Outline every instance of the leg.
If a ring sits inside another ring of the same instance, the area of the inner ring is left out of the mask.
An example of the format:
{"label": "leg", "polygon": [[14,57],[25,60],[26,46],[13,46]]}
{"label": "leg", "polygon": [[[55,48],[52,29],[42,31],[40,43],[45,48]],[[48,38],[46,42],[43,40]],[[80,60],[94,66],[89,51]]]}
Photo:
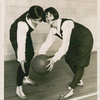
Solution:
{"label": "leg", "polygon": [[24,76],[24,72],[23,72],[20,64],[17,71],[17,86],[21,86],[22,84],[22,83]]}
{"label": "leg", "polygon": [[84,67],[78,67],[76,70],[76,71],[75,75],[71,84],[68,88],[68,90],[63,93],[59,98],[59,100],[62,100],[69,97],[73,95],[73,90],[77,85],[81,78],[82,78],[84,70]]}
{"label": "leg", "polygon": [[77,67],[75,75],[70,86],[70,87],[74,89],[77,85],[81,79],[83,75],[84,71],[84,67]]}
{"label": "leg", "polygon": [[[17,71],[17,88],[16,88],[16,93],[21,99],[26,99],[26,95],[23,93],[23,90],[22,90],[22,82],[24,77],[24,74],[22,70],[20,63],[19,63],[19,66]],[[15,52],[15,54],[17,59],[17,47],[19,46],[17,45],[17,38],[16,38],[16,34],[15,34],[15,37],[12,37],[12,35],[10,35],[10,40],[12,44],[12,46]],[[13,32],[10,32],[10,34]],[[11,30],[10,30],[11,31]]]}
{"label": "leg", "polygon": [[76,70],[75,61],[78,54],[78,51],[77,46],[73,45],[69,45],[69,47],[68,51],[65,56],[65,60],[66,62],[69,66],[74,74],[75,74]]}
{"label": "leg", "polygon": [[28,60],[25,64],[25,70],[26,72],[24,76],[28,76],[29,74],[30,62],[30,60],[28,63]]}
{"label": "leg", "polygon": [[[71,69],[75,76],[77,72],[77,67],[75,66],[75,62],[71,61],[68,61],[66,60],[67,63]],[[81,79],[80,79],[77,85],[82,86],[83,86],[83,83]],[[68,85],[71,85],[71,82],[69,82]]]}
{"label": "leg", "polygon": [[25,64],[25,69],[26,73],[24,75],[23,84],[30,84],[36,86],[38,85],[36,81],[31,80],[29,77],[29,72],[30,64],[30,60],[28,63],[28,60]]}
{"label": "leg", "polygon": [[71,61],[67,61],[66,59],[66,62],[69,66],[74,74],[75,76],[76,69],[75,62]]}
{"label": "leg", "polygon": [[23,91],[22,87],[22,83],[24,76],[24,72],[23,72],[20,64],[17,71],[17,83],[16,94],[22,99],[26,99],[26,96]]}

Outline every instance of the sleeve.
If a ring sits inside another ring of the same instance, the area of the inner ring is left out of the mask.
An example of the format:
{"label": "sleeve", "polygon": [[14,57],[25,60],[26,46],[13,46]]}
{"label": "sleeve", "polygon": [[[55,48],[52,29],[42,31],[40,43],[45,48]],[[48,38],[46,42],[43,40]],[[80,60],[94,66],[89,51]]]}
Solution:
{"label": "sleeve", "polygon": [[63,36],[63,39],[62,44],[58,51],[59,52],[56,52],[54,57],[53,58],[54,61],[56,62],[56,61],[61,59],[61,57],[65,54],[68,49],[70,40],[71,33],[74,26],[73,22],[71,21],[65,21],[62,26],[63,34],[62,32]]}
{"label": "sleeve", "polygon": [[18,23],[17,36],[17,41],[18,45],[17,54],[17,61],[22,62],[20,61],[25,60],[25,49],[26,37],[28,29],[28,27],[26,23],[24,22],[20,22]]}
{"label": "sleeve", "polygon": [[50,30],[46,40],[42,45],[40,48],[39,52],[37,53],[40,54],[46,54],[46,50],[47,52],[48,50],[53,43],[55,39],[55,35],[52,33],[54,33],[52,28],[50,28]]}

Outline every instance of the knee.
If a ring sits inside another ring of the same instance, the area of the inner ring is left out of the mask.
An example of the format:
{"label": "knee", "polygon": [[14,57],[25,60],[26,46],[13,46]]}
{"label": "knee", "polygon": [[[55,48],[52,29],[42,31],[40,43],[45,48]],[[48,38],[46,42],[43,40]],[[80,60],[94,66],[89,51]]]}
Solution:
{"label": "knee", "polygon": [[69,65],[74,63],[74,61],[72,61],[66,57],[65,58],[65,62]]}
{"label": "knee", "polygon": [[84,71],[84,67],[80,66],[82,67],[78,66],[76,67],[77,69],[77,71]]}

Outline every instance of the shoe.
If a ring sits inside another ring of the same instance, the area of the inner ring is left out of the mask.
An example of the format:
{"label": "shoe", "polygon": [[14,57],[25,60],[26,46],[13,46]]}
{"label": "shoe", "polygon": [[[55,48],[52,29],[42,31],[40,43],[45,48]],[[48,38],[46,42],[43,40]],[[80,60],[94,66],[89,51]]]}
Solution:
{"label": "shoe", "polygon": [[37,82],[34,81],[29,78],[29,76],[25,76],[27,77],[24,77],[23,82],[23,84],[30,84],[36,86],[38,85]]}
{"label": "shoe", "polygon": [[80,80],[80,82],[76,85],[80,86],[83,86],[84,84],[82,80]]}
{"label": "shoe", "polygon": [[68,90],[63,93],[63,94],[59,96],[58,100],[63,100],[72,96],[73,94],[73,89],[70,87],[68,87]]}
{"label": "shoe", "polygon": [[23,93],[22,86],[17,86],[16,90],[16,94],[19,98],[24,99],[26,99],[26,95]]}
{"label": "shoe", "polygon": [[[82,80],[80,80],[80,82],[76,85],[80,86],[83,86],[84,84]],[[71,82],[69,82],[68,85],[69,87],[71,84]]]}

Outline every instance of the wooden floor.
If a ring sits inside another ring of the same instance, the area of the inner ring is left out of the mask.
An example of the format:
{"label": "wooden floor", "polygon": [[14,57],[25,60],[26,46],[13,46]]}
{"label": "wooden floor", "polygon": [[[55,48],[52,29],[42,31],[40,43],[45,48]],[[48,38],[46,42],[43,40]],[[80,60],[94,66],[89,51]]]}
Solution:
{"label": "wooden floor", "polygon": [[[38,85],[39,86],[23,85],[23,88],[24,92],[27,96],[27,100],[58,100],[59,95],[61,95],[63,93],[67,86],[68,82],[70,82],[72,80],[73,76],[73,74],[68,66],[65,62],[63,57],[60,61],[56,63],[53,70],[47,75],[42,77],[37,75],[30,69],[30,78],[36,81],[37,81]],[[69,100],[75,98],[94,93],[98,92],[97,91],[97,52],[92,52],[91,61],[89,67],[85,68],[85,72],[83,77],[84,85],[83,87],[79,87],[78,85],[74,91],[74,95],[68,99],[64,99],[67,100]],[[21,100],[21,99],[17,97],[15,93],[16,85],[16,77],[17,67],[18,63],[15,61],[7,61],[9,62],[5,62],[5,88],[4,92],[5,100]],[[97,100],[97,95],[96,95],[81,99],[82,100]]]}

